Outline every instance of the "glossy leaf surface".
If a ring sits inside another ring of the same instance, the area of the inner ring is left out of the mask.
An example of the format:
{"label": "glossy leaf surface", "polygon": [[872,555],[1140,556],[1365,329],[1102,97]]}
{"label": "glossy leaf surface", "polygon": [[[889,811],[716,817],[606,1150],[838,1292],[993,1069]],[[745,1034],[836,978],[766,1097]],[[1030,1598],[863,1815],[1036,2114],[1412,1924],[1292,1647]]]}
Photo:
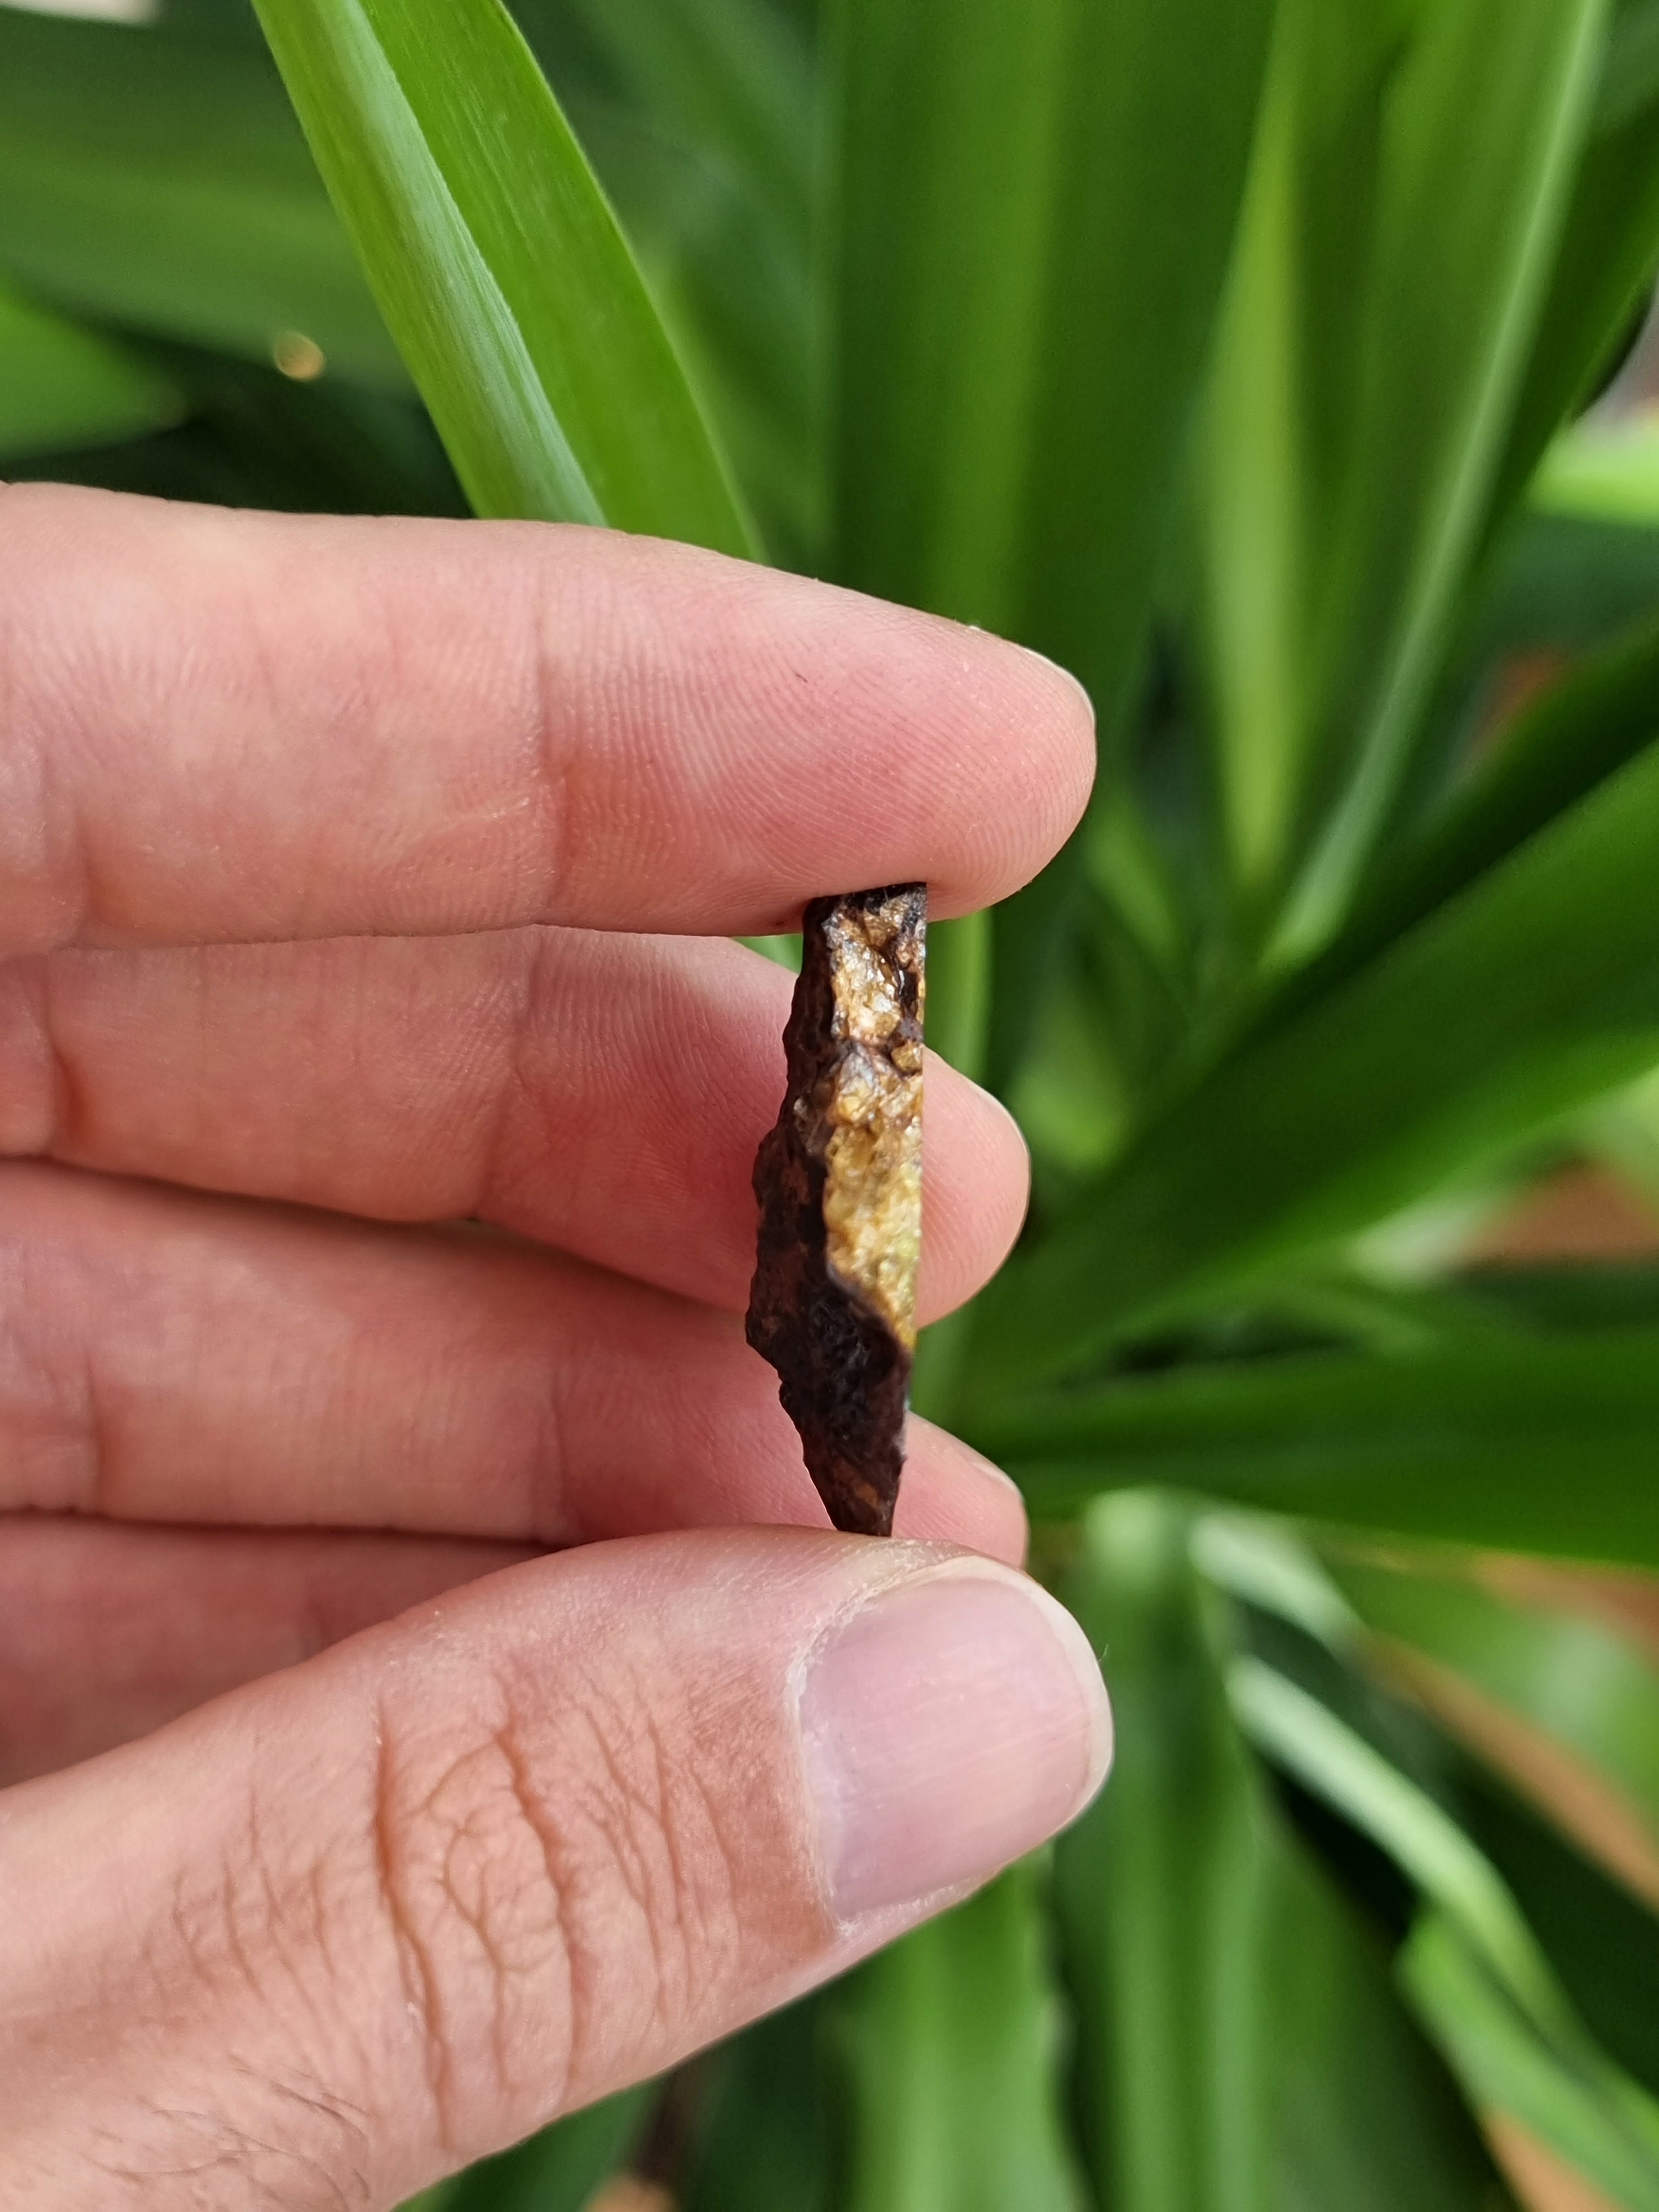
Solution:
{"label": "glossy leaf surface", "polygon": [[1090,687],[1104,725],[1114,723],[1139,662],[1153,578],[1234,230],[1266,49],[1269,10],[1261,0],[1130,0],[1109,9],[1065,0],[1011,8],[1001,0],[844,0],[837,10],[836,383],[832,433],[837,513],[837,572],[844,581],[1018,635],[1071,666]]}
{"label": "glossy leaf surface", "polygon": [[[1602,0],[1440,0],[1435,6],[1393,13],[1399,48],[1389,55],[1386,13],[1360,7],[1358,33],[1382,70],[1362,280],[1347,364],[1356,381],[1345,407],[1331,535],[1311,547],[1314,745],[1331,803],[1286,914],[1278,950],[1285,957],[1320,943],[1337,923],[1383,823],[1427,703],[1474,553],[1552,267],[1595,85],[1608,7]],[[1333,238],[1336,212],[1322,204],[1323,178],[1307,174],[1293,205]],[[1347,163],[1342,123],[1326,100],[1321,119]]]}
{"label": "glossy leaf surface", "polygon": [[383,310],[477,513],[608,523],[742,552],[749,541],[721,462],[622,234],[521,35],[495,0],[395,6],[391,0],[264,0],[260,15],[325,180],[357,247]]}

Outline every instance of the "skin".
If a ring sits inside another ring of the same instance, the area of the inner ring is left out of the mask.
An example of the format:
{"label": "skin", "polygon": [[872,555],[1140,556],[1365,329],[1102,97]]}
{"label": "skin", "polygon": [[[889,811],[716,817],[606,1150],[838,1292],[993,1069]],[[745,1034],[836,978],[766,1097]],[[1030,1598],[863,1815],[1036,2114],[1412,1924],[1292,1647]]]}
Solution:
{"label": "skin", "polygon": [[[0,489],[0,2199],[51,2207],[379,2205],[678,2055],[837,1969],[942,1899],[847,1917],[804,1804],[796,1701],[804,1654],[871,1595],[976,1553],[1018,1565],[1025,1536],[1018,1493],[965,1446],[917,1421],[894,1546],[830,1535],[769,1375],[740,1335],[755,1230],[749,1165],[780,1096],[789,978],[728,939],[788,927],[823,890],[923,878],[937,916],[966,912],[1016,890],[1076,823],[1093,768],[1087,703],[1060,671],[978,633],[690,550],[574,529],[238,515],[76,490]],[[995,1271],[1024,1213],[1024,1151],[999,1106],[937,1062],[929,1066],[923,1321],[957,1305]]]}

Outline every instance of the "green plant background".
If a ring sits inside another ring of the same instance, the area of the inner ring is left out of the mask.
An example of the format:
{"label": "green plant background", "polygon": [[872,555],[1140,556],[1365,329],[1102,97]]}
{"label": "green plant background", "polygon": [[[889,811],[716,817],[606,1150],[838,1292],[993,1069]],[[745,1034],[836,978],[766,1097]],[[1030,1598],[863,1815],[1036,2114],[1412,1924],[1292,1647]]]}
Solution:
{"label": "green plant background", "polygon": [[1659,1263],[1642,1255],[1491,1264],[1480,1233],[1565,1167],[1659,1202],[1659,434],[1594,402],[1635,338],[1659,261],[1659,3],[1642,0],[175,0],[142,26],[0,11],[0,465],[8,471],[270,507],[560,516],[670,534],[781,562],[1007,632],[1073,667],[1097,702],[1103,773],[1086,823],[1042,880],[994,915],[935,933],[933,1040],[1014,1106],[1035,1155],[1032,1222],[1000,1282],[925,1343],[917,1396],[1017,1472],[1036,1521],[1036,1560],[1105,1652],[1121,1741],[1113,1784],[1060,1844],[842,1982],[703,2058],[429,2193],[425,2212],[577,2212],[632,2167],[689,2212],[1496,2212],[1659,2211],[1659,1611],[1639,1571],[1659,1570]]}

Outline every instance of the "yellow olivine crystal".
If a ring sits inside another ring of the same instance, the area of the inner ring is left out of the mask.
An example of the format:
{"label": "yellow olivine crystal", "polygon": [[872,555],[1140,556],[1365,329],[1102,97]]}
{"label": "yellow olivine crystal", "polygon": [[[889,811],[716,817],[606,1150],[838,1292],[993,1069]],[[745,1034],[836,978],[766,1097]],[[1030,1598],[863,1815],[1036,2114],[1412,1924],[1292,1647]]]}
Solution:
{"label": "yellow olivine crystal", "polygon": [[848,1042],[828,1097],[817,1102],[830,1133],[823,1154],[827,1175],[823,1206],[828,1264],[842,1281],[881,1314],[907,1351],[916,1342],[915,1301],[921,1222],[922,1046],[914,1035],[907,1036],[889,951],[900,924],[893,907],[863,911],[843,909],[834,918],[830,951],[836,1034]]}

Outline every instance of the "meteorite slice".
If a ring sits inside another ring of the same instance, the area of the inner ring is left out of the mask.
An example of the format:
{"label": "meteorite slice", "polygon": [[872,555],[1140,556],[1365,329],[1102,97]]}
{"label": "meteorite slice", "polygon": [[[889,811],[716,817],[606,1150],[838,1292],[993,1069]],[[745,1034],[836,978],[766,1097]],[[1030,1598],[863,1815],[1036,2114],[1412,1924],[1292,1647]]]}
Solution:
{"label": "meteorite slice", "polygon": [[752,1180],[761,1209],[757,1264],[748,1310],[747,1340],[780,1373],[780,1399],[800,1434],[805,1463],[836,1528],[858,1534],[890,1534],[902,1466],[906,1405],[915,1340],[915,1288],[921,1243],[922,1074],[926,886],[910,884],[817,900],[805,909],[802,965],[785,1035],[788,1090],[777,1123],[760,1145]]}

